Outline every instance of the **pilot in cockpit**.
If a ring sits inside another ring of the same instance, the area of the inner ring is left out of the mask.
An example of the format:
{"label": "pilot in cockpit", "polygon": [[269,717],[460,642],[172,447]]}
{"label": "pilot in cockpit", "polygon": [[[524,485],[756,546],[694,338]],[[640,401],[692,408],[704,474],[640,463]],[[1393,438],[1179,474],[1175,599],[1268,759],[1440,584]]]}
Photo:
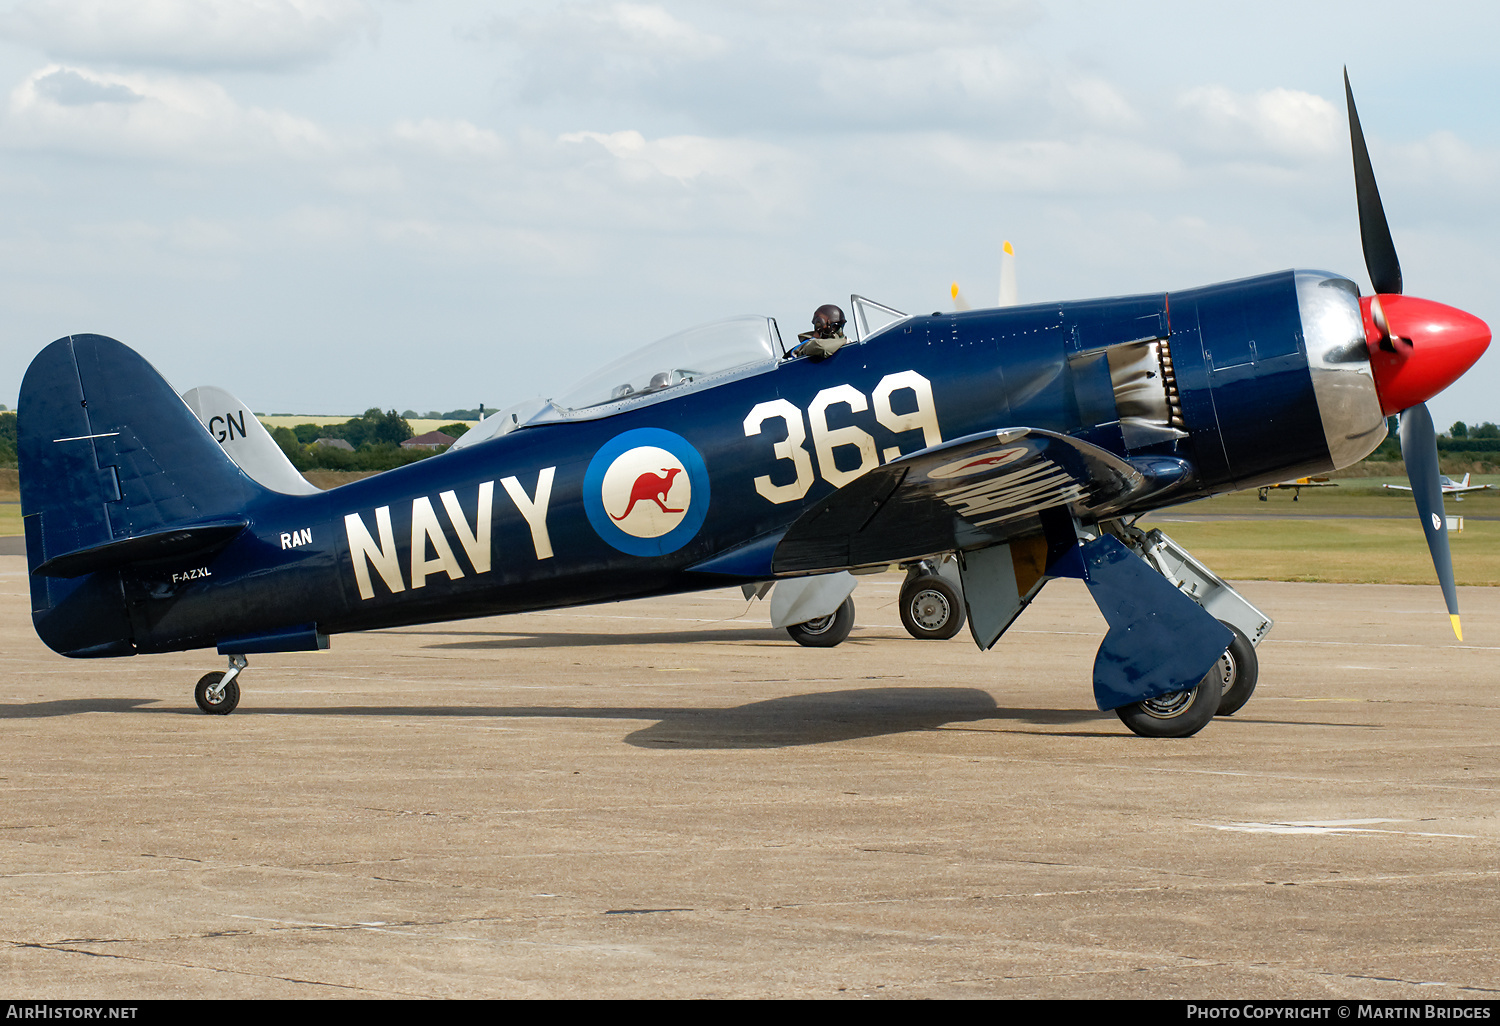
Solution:
{"label": "pilot in cockpit", "polygon": [[825,304],[817,309],[812,317],[813,331],[798,334],[799,344],[788,354],[793,357],[807,356],[816,361],[825,359],[849,341],[842,331],[846,321],[842,310],[837,305]]}

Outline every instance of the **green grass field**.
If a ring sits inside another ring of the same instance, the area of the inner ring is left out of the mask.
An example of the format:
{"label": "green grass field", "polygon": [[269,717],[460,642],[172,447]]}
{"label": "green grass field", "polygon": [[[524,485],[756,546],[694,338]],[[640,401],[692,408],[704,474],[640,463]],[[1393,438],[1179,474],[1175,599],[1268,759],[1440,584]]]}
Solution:
{"label": "green grass field", "polygon": [[[1352,478],[1335,481],[1336,487],[1304,488],[1295,502],[1291,489],[1270,490],[1266,502],[1259,501],[1256,490],[1249,490],[1178,506],[1163,512],[1164,517],[1179,514],[1195,516],[1248,515],[1263,517],[1339,516],[1415,517],[1415,505],[1409,493],[1382,488],[1383,484],[1406,485],[1406,478],[1383,477],[1379,478]],[[1488,491],[1469,493],[1459,501],[1453,496],[1444,497],[1448,515],[1483,517],[1500,517],[1500,475],[1472,475],[1471,484],[1491,484],[1496,486]]]}
{"label": "green grass field", "polygon": [[[1407,520],[1287,520],[1270,518],[1234,521],[1170,522],[1170,512],[1145,522],[1162,529],[1223,578],[1248,579],[1348,583],[1433,584],[1436,578],[1420,524],[1414,514]],[[1500,586],[1500,521],[1465,521],[1463,532],[1449,534],[1456,582],[1461,585]]]}

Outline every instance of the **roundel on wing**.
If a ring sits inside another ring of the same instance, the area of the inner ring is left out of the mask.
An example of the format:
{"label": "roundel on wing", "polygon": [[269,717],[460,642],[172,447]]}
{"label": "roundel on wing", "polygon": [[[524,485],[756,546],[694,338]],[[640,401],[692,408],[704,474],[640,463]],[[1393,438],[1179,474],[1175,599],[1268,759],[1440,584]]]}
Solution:
{"label": "roundel on wing", "polygon": [[604,541],[626,554],[642,556],[665,555],[682,547],[696,535],[706,516],[709,503],[709,479],[701,455],[683,437],[661,429],[646,428],[629,431],[617,436],[594,453],[584,479],[584,506],[591,524]]}
{"label": "roundel on wing", "polygon": [[930,470],[927,475],[931,479],[945,479],[971,476],[988,472],[1016,461],[1027,455],[1031,450],[1026,446],[1013,446],[986,453],[974,454]]}

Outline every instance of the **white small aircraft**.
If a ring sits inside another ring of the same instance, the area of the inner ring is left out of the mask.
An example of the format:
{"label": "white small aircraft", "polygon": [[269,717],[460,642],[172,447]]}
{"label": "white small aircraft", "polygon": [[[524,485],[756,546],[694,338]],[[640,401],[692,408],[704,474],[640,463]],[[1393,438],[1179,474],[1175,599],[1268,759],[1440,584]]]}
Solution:
{"label": "white small aircraft", "polygon": [[[1456,482],[1446,476],[1440,476],[1441,491],[1445,495],[1451,495],[1455,497],[1454,501],[1461,501],[1464,493],[1486,490],[1495,487],[1490,484],[1470,484],[1470,474],[1466,473],[1461,482]],[[1384,484],[1383,488],[1411,492],[1411,487],[1389,484]]]}

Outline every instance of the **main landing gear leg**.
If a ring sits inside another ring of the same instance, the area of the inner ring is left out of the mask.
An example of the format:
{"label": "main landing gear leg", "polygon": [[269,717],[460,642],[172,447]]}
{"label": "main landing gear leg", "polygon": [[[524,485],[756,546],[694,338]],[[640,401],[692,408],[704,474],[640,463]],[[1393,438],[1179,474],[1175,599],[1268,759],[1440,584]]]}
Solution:
{"label": "main landing gear leg", "polygon": [[1212,673],[1220,679],[1221,695],[1216,714],[1222,716],[1231,715],[1245,705],[1253,693],[1258,679],[1258,661],[1255,648],[1274,625],[1273,621],[1174,541],[1157,529],[1145,531],[1115,521],[1113,532],[1159,573],[1209,612],[1234,634],[1234,639]]}
{"label": "main landing gear leg", "polygon": [[240,690],[236,679],[249,663],[244,655],[230,655],[229,660],[230,669],[226,672],[217,671],[206,674],[198,682],[195,689],[195,699],[198,706],[205,714],[227,715],[235,710],[240,698]]}

